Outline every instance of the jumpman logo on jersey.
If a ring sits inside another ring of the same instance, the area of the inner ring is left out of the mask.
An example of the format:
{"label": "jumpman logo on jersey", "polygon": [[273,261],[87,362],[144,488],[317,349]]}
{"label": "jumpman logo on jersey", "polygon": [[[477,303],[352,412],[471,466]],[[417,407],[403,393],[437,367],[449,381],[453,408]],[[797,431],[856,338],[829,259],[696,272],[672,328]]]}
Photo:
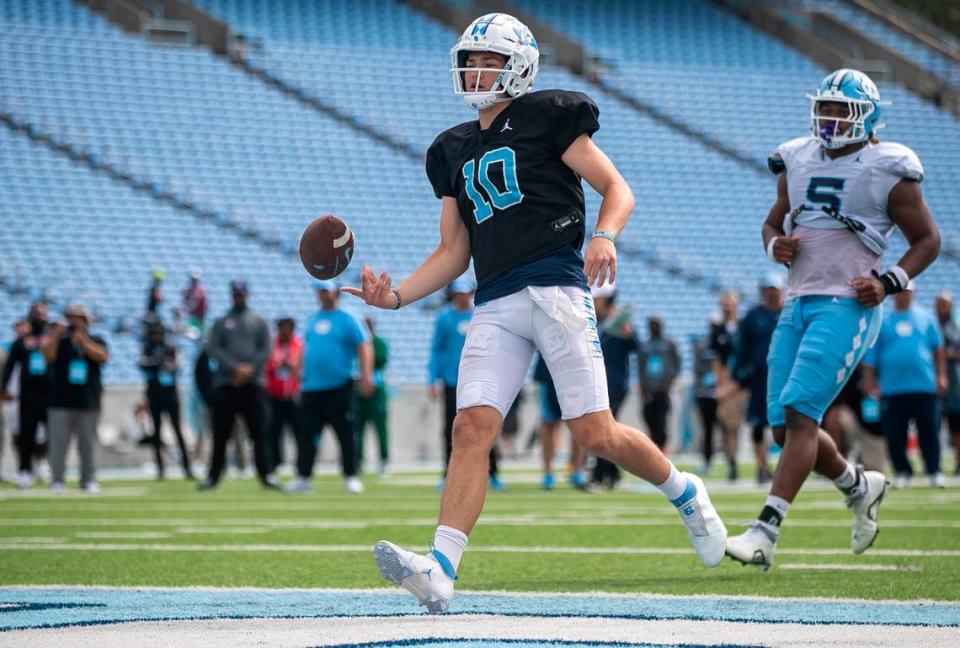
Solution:
{"label": "jumpman logo on jersey", "polygon": [[509,118],[508,118],[500,132],[501,133],[508,131],[508,130],[511,131],[514,130],[510,127],[509,122]]}

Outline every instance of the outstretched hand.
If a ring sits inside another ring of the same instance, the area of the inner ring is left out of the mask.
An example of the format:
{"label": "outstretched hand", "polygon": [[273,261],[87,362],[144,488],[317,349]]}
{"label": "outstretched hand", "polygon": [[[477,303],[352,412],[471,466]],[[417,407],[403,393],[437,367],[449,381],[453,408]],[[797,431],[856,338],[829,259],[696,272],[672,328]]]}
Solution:
{"label": "outstretched hand", "polygon": [[392,291],[392,280],[386,271],[382,271],[378,277],[371,268],[365,265],[361,271],[361,287],[342,287],[340,291],[363,299],[369,305],[386,309],[394,309],[397,305],[397,298]]}

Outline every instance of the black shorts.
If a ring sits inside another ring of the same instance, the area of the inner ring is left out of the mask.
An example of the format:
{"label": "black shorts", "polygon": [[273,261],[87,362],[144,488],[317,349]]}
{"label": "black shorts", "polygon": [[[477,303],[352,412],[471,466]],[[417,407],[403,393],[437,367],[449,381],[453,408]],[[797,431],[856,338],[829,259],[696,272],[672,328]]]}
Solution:
{"label": "black shorts", "polygon": [[943,415],[947,422],[949,431],[951,436],[960,436],[960,413],[951,413],[945,412]]}

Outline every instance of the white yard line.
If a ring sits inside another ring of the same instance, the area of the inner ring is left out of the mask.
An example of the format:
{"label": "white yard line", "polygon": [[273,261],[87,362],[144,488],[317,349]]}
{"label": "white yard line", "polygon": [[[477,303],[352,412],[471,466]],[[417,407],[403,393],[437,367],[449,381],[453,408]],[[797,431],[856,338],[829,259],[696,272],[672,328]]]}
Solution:
{"label": "white yard line", "polygon": [[834,564],[812,563],[786,563],[777,565],[778,569],[791,570],[801,570],[806,571],[810,570],[823,571],[859,571],[864,572],[887,571],[898,571],[917,572],[922,571],[920,567],[915,565],[898,565],[876,564],[859,565],[853,564]]}
{"label": "white yard line", "polygon": [[[0,518],[0,527],[18,528],[25,527],[135,526],[173,526],[221,528],[226,531],[235,526],[251,528],[251,518],[234,519],[172,518],[43,518],[21,517],[17,518]],[[531,513],[518,515],[483,515],[479,523],[502,526],[629,527],[654,526],[673,526],[678,524],[677,516],[669,513],[665,515],[633,518],[599,518],[591,516],[569,516],[539,515]],[[362,529],[374,527],[410,527],[435,526],[436,518],[432,516],[420,518],[388,518],[372,517],[364,519],[278,519],[266,518],[257,520],[255,526],[283,529]],[[892,519],[881,517],[881,528],[939,528],[960,529],[960,520],[928,519],[924,520]],[[850,528],[850,519],[800,519],[789,520],[790,527]],[[725,520],[728,526],[748,526],[754,518],[729,518]]]}
{"label": "white yard line", "polygon": [[[337,545],[333,544],[231,544],[129,543],[7,542],[0,539],[0,550],[83,551],[149,551],[172,552],[299,552],[303,553],[372,552],[372,545],[364,544]],[[653,547],[633,546],[629,547],[535,546],[517,546],[505,545],[471,546],[469,552],[474,553],[551,554],[598,555],[691,555],[694,550],[680,547]],[[873,557],[950,558],[960,557],[960,550],[917,550],[873,549],[868,554]],[[777,550],[778,555],[807,556],[851,556],[849,549],[835,549],[786,547]]]}

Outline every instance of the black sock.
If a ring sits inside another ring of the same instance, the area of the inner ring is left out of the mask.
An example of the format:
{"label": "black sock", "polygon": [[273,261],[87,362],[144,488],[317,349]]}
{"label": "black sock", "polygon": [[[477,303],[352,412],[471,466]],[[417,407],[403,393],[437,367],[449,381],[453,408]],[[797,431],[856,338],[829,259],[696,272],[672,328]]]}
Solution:
{"label": "black sock", "polygon": [[774,508],[768,505],[767,504],[762,510],[758,518],[761,521],[771,525],[772,526],[779,528],[784,517]]}

